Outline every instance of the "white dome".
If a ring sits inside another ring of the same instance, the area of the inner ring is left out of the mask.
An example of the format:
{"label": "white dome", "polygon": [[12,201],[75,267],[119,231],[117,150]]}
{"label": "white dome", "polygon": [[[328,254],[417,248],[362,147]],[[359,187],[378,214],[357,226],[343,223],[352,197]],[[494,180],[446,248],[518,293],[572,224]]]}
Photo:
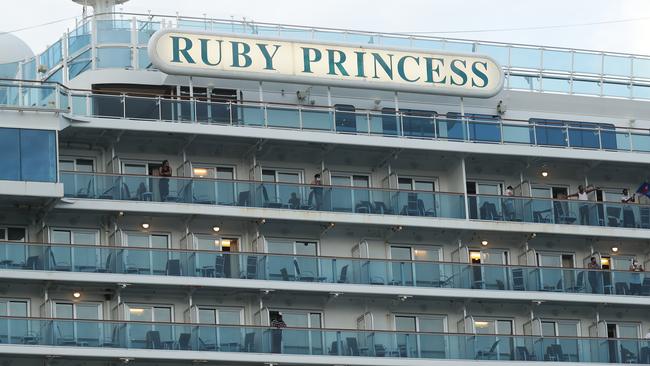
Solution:
{"label": "white dome", "polygon": [[9,33],[0,34],[0,48],[3,52],[0,52],[0,64],[5,64],[20,61],[34,56],[34,54],[30,47],[21,39],[14,35]]}

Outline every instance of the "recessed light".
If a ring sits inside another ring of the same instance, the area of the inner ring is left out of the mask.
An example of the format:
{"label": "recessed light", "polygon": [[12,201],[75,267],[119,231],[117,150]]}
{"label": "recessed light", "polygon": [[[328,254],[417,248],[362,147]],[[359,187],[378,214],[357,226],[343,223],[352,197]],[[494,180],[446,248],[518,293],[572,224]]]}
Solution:
{"label": "recessed light", "polygon": [[489,244],[488,240],[482,240],[481,243],[482,246],[487,246]]}
{"label": "recessed light", "polygon": [[615,253],[619,251],[619,248],[615,246],[611,248],[612,252],[613,252]]}
{"label": "recessed light", "polygon": [[81,297],[81,293],[77,291],[78,292],[74,292],[73,295],[74,298],[79,298]]}
{"label": "recessed light", "polygon": [[150,224],[148,223],[142,223],[141,226],[143,229],[148,229],[150,226]]}
{"label": "recessed light", "polygon": [[541,172],[542,177],[548,177],[549,173],[549,172],[545,170]]}
{"label": "recessed light", "polygon": [[220,227],[218,226],[213,226],[212,230],[215,232],[219,232],[220,231]]}

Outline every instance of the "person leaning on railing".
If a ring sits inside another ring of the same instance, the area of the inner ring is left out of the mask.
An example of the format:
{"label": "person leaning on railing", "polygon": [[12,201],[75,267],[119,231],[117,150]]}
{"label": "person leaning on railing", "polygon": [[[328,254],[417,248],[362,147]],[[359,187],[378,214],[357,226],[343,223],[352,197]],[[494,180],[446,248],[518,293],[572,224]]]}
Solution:
{"label": "person leaning on railing", "polygon": [[[567,198],[576,197],[580,201],[589,201],[589,197],[588,194],[598,189],[598,188],[594,187],[590,185],[585,188],[583,185],[578,185],[578,192],[568,195]],[[589,205],[586,203],[579,205],[580,223],[582,225],[589,225]]]}
{"label": "person leaning on railing", "polygon": [[636,272],[631,275],[630,284],[630,295],[640,295],[642,285],[641,274],[637,272],[642,272],[644,271],[643,267],[636,258],[633,258],[629,267],[629,271]]}

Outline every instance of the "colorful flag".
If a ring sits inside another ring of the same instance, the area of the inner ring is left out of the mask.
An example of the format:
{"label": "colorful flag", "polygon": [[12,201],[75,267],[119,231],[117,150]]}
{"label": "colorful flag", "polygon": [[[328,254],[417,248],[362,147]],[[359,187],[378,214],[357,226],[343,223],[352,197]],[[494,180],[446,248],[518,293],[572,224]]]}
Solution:
{"label": "colorful flag", "polygon": [[641,186],[637,189],[636,193],[640,195],[644,195],[650,198],[650,185],[648,182],[644,182],[644,183],[640,185]]}

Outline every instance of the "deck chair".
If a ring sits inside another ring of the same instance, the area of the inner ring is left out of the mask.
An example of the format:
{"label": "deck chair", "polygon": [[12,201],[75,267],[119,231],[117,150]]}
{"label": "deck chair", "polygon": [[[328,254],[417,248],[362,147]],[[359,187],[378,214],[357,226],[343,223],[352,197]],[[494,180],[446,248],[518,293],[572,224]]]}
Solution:
{"label": "deck chair", "polygon": [[496,349],[500,341],[501,340],[496,340],[488,350],[479,350],[476,355],[476,359],[489,359],[492,357],[496,357],[497,355]]}
{"label": "deck chair", "polygon": [[179,259],[171,259],[167,261],[166,265],[165,274],[169,276],[181,276],[182,274],[181,266],[180,261]]}
{"label": "deck chair", "polygon": [[151,349],[163,349],[159,331],[147,331],[145,337],[146,348]]}

